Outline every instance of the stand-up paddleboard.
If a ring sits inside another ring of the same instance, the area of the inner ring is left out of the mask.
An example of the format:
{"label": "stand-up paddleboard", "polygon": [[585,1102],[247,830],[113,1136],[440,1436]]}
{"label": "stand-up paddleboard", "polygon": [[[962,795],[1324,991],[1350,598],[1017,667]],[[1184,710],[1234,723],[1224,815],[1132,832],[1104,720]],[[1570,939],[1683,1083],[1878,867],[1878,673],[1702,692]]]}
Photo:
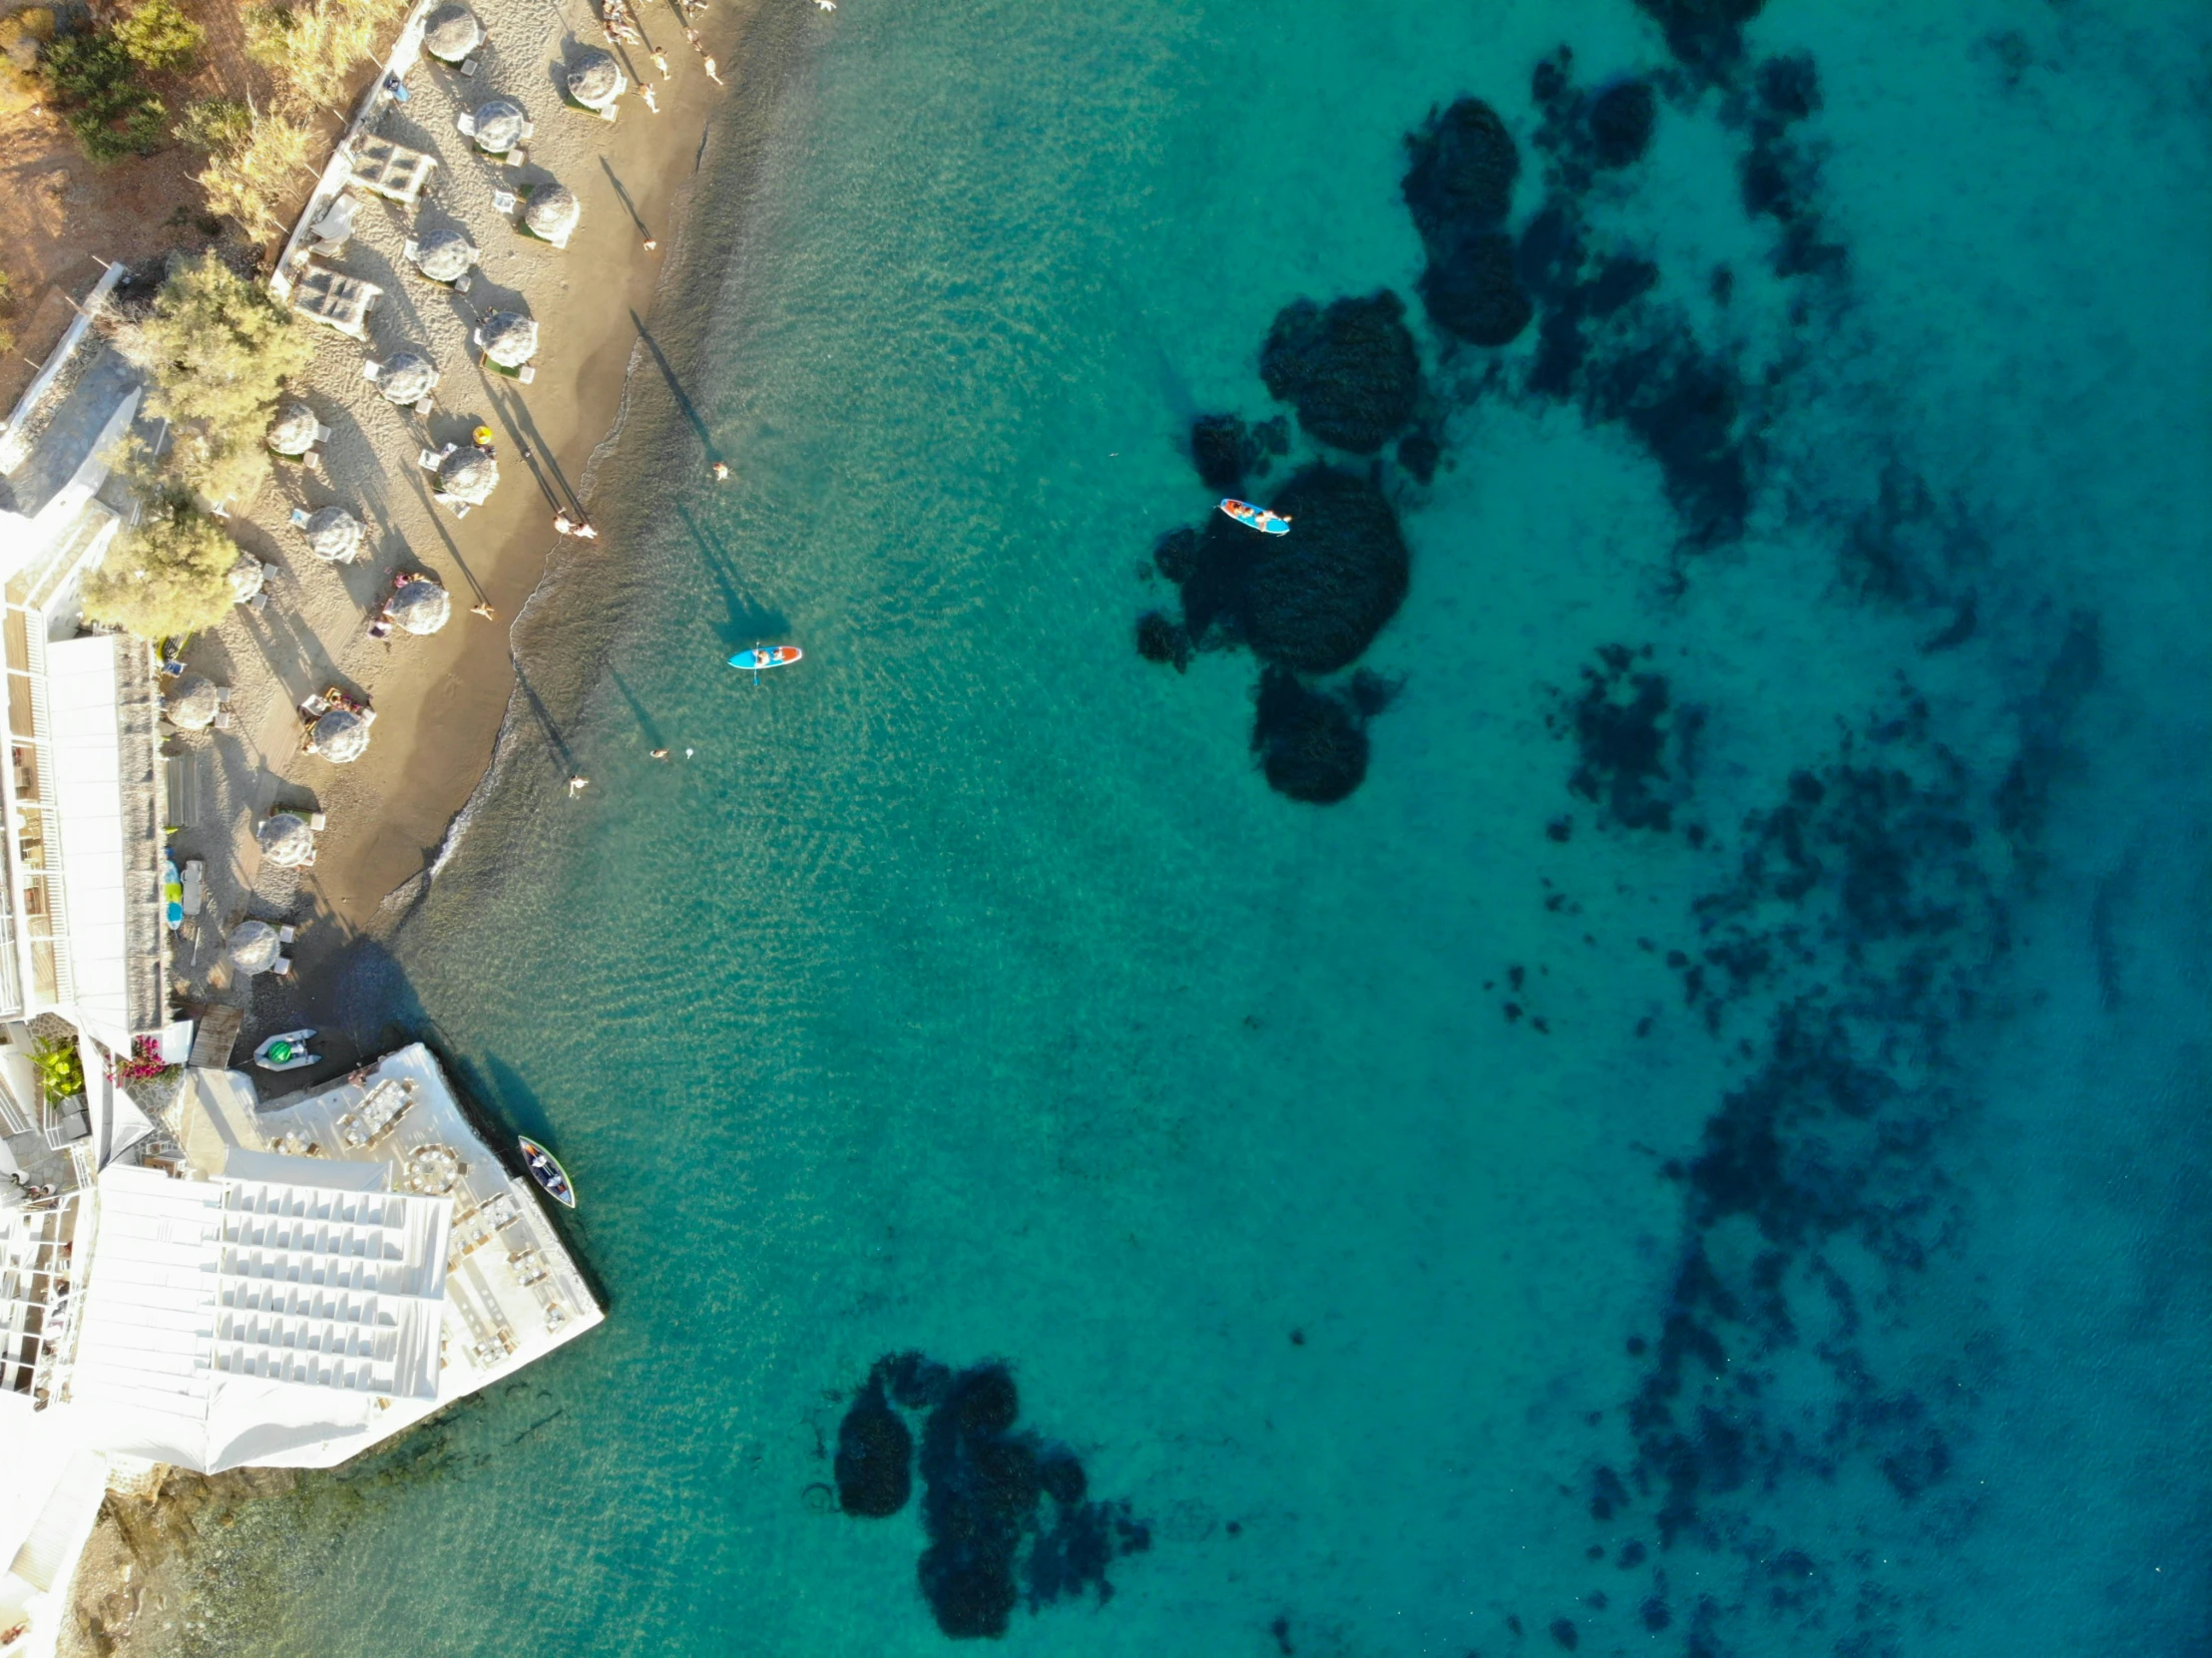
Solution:
{"label": "stand-up paddleboard", "polygon": [[563,1168],[548,1150],[528,1136],[517,1136],[525,1156],[527,1169],[538,1185],[558,1202],[572,1209],[576,1207],[575,1191]]}
{"label": "stand-up paddleboard", "polygon": [[727,660],[729,666],[757,673],[764,670],[794,663],[802,659],[803,651],[797,645],[778,645],[774,646],[758,646],[732,654]]}
{"label": "stand-up paddleboard", "polygon": [[1240,524],[1270,535],[1284,535],[1289,532],[1291,520],[1254,504],[1231,498],[1225,498],[1218,503],[1219,510]]}

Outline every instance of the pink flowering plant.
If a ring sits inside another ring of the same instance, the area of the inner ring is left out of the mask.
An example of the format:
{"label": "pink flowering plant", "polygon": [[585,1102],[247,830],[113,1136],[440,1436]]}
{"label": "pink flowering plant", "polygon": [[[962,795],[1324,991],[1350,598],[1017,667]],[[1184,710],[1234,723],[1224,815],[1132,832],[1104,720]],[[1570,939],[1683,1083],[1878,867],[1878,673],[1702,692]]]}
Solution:
{"label": "pink flowering plant", "polygon": [[149,1036],[135,1038],[130,1056],[113,1058],[111,1065],[111,1079],[122,1082],[163,1080],[182,1067],[164,1060],[160,1053],[158,1041]]}

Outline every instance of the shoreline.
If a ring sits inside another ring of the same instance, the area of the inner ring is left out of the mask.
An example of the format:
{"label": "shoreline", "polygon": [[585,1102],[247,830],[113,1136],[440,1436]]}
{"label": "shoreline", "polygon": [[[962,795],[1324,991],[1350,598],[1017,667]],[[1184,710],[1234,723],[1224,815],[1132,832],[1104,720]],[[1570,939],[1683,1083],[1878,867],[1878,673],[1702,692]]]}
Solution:
{"label": "shoreline", "polygon": [[[661,112],[642,109],[635,90],[582,169],[561,176],[585,201],[586,218],[554,274],[527,297],[549,345],[528,396],[501,398],[503,488],[461,526],[424,500],[415,514],[363,512],[375,543],[404,538],[405,562],[448,581],[456,615],[439,635],[405,639],[367,663],[365,639],[327,653],[339,684],[373,681],[381,721],[368,754],[339,770],[270,739],[294,726],[290,695],[240,705],[243,740],[216,753],[216,817],[244,912],[288,915],[299,929],[290,981],[247,980],[247,1034],[304,1022],[326,1029],[325,1064],[305,1077],[341,1070],[397,1030],[431,1038],[435,1019],[359,983],[356,964],[399,930],[467,836],[476,813],[547,712],[528,682],[530,660],[554,649],[590,656],[627,624],[629,606],[599,606],[582,619],[559,614],[595,572],[622,572],[624,530],[643,531],[611,468],[626,441],[702,443],[662,376],[687,372],[727,268],[722,249],[697,233],[701,199],[720,193],[742,212],[758,192],[763,145],[813,6],[730,0],[700,21],[726,85],[708,82],[662,10],[645,20],[649,39],[668,55],[675,79],[653,78]],[[205,1518],[228,1526],[237,1506],[294,1491],[288,1469],[206,1476],[158,1467],[134,1489],[107,1496],[74,1582],[61,1654],[158,1658],[190,1638],[200,1595],[194,1541]],[[292,872],[257,862],[251,826],[268,808],[312,803],[330,815],[312,868]],[[303,580],[343,578],[270,530],[296,498],[295,478],[279,470],[283,498],[232,524],[241,546]],[[519,455],[525,440],[602,528],[594,543],[557,537],[546,496]],[[393,346],[372,318],[370,351],[322,337],[308,395],[318,410],[345,391],[357,357]],[[473,405],[464,370],[441,351],[440,411]],[[400,497],[412,485],[385,442],[376,483]],[[596,30],[547,29],[552,50],[598,43]],[[480,598],[496,608],[498,637],[465,609]],[[618,291],[593,281],[621,250]],[[333,468],[315,503],[344,490]],[[556,107],[544,127],[586,119]],[[662,242],[658,256],[643,249],[643,223]],[[625,55],[650,76],[652,59],[634,47]],[[488,24],[508,8],[477,0]],[[483,231],[487,268],[497,242]]]}

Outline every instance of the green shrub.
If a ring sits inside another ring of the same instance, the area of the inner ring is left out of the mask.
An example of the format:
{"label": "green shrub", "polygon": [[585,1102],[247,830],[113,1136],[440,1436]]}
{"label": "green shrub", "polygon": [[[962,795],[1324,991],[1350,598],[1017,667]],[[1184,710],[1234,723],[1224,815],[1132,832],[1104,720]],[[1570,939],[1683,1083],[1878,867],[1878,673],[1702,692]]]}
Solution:
{"label": "green shrub", "polygon": [[111,31],[131,58],[148,72],[184,74],[193,68],[206,37],[204,29],[185,14],[175,0],[144,0]]}
{"label": "green shrub", "polygon": [[156,298],[153,315],[139,328],[139,348],[154,379],[153,409],[179,425],[239,429],[256,442],[286,379],[307,368],[315,348],[293,317],[259,286],[238,275],[212,252],[180,264]]}
{"label": "green shrub", "polygon": [[167,136],[166,112],[159,98],[140,80],[138,66],[115,33],[99,32],[61,36],[45,48],[40,68],[68,124],[89,160],[101,165],[160,150]]}
{"label": "green shrub", "polygon": [[355,67],[371,55],[378,29],[404,11],[402,0],[271,0],[247,8],[242,18],[248,57],[268,70],[275,82],[277,107],[292,114],[339,107]]}
{"label": "green shrub", "polygon": [[94,621],[115,623],[150,641],[212,628],[225,619],[234,597],[227,576],[240,551],[220,526],[180,497],[151,506],[148,517],[111,551],[101,569],[88,579],[84,592],[84,611]]}
{"label": "green shrub", "polygon": [[213,97],[188,103],[182,119],[172,130],[172,136],[187,147],[213,155],[228,155],[243,147],[252,135],[254,123],[249,107],[240,101],[222,97]]}
{"label": "green shrub", "polygon": [[282,227],[276,208],[301,191],[302,178],[312,174],[307,161],[316,144],[312,130],[278,113],[251,119],[242,141],[211,152],[209,164],[197,177],[213,212],[234,218],[258,235]]}
{"label": "green shrub", "polygon": [[84,1093],[86,1084],[80,1051],[76,1042],[69,1039],[47,1039],[41,1041],[34,1054],[33,1061],[48,1099],[60,1100]]}
{"label": "green shrub", "polygon": [[43,7],[32,7],[0,20],[0,116],[21,115],[42,102],[47,90],[39,71],[42,48],[56,36],[56,24],[52,10]]}

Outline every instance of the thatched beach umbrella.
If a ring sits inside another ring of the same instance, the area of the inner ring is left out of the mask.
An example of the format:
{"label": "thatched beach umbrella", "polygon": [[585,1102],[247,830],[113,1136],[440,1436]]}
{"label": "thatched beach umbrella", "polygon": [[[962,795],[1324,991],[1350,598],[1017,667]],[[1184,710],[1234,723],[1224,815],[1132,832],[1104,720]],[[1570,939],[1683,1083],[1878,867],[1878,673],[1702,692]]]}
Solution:
{"label": "thatched beach umbrella", "polygon": [[423,49],[444,62],[457,64],[463,61],[482,44],[485,30],[467,6],[458,3],[437,7],[427,18],[423,38]]}
{"label": "thatched beach umbrella", "polygon": [[266,439],[269,448],[278,454],[294,458],[307,454],[317,439],[319,424],[311,408],[302,402],[294,401],[283,406],[271,422]]}
{"label": "thatched beach umbrella", "polygon": [[226,574],[236,603],[246,603],[260,594],[265,586],[265,571],[261,562],[248,553],[241,553]]}
{"label": "thatched beach umbrella", "polygon": [[298,867],[310,862],[314,852],[313,834],[309,824],[298,815],[286,812],[274,814],[262,821],[256,828],[256,839],[264,860],[282,867]]}
{"label": "thatched beach umbrella", "polygon": [[535,320],[512,311],[500,310],[487,315],[476,331],[476,340],[491,361],[500,366],[510,368],[520,367],[535,354],[538,344],[538,325]]}
{"label": "thatched beach umbrella", "polygon": [[493,99],[474,111],[474,143],[485,152],[496,156],[512,150],[523,140],[528,119],[521,107],[507,99]]}
{"label": "thatched beach umbrella", "polygon": [[168,716],[179,728],[203,731],[213,724],[221,707],[220,693],[214,683],[205,677],[195,674],[182,679],[167,705]]}
{"label": "thatched beach umbrella", "polygon": [[426,635],[436,632],[446,624],[450,615],[450,599],[446,589],[426,577],[415,576],[401,584],[385,607],[385,615],[395,623],[414,635]]}
{"label": "thatched beach umbrella", "polygon": [[581,207],[577,197],[565,186],[554,184],[534,192],[525,212],[525,224],[532,233],[550,241],[561,242],[571,233],[580,219]]}
{"label": "thatched beach umbrella", "polygon": [[373,712],[334,706],[319,717],[311,730],[307,751],[317,753],[334,763],[348,763],[358,758],[367,748]]}
{"label": "thatched beach umbrella", "polygon": [[417,268],[427,277],[442,282],[453,282],[464,276],[480,257],[479,250],[464,232],[453,228],[441,228],[428,233],[417,240],[414,258]]}
{"label": "thatched beach umbrella", "polygon": [[470,505],[481,505],[490,496],[498,481],[498,471],[495,459],[484,450],[473,446],[464,446],[456,449],[440,462],[437,473],[440,493]]}
{"label": "thatched beach umbrella", "polygon": [[231,964],[240,973],[250,977],[268,971],[279,958],[281,945],[277,930],[264,921],[249,918],[230,933],[226,942],[226,953]]}
{"label": "thatched beach umbrella", "polygon": [[616,59],[605,50],[587,49],[570,62],[567,72],[567,88],[576,102],[591,110],[602,111],[611,106],[627,88],[628,81]]}
{"label": "thatched beach umbrella", "polygon": [[377,383],[384,396],[395,405],[411,407],[432,393],[440,377],[434,364],[425,354],[410,348],[404,348],[390,355],[380,366]]}
{"label": "thatched beach umbrella", "polygon": [[311,551],[317,558],[332,562],[348,562],[356,555],[365,536],[365,527],[343,507],[333,505],[324,507],[307,516],[301,528]]}

